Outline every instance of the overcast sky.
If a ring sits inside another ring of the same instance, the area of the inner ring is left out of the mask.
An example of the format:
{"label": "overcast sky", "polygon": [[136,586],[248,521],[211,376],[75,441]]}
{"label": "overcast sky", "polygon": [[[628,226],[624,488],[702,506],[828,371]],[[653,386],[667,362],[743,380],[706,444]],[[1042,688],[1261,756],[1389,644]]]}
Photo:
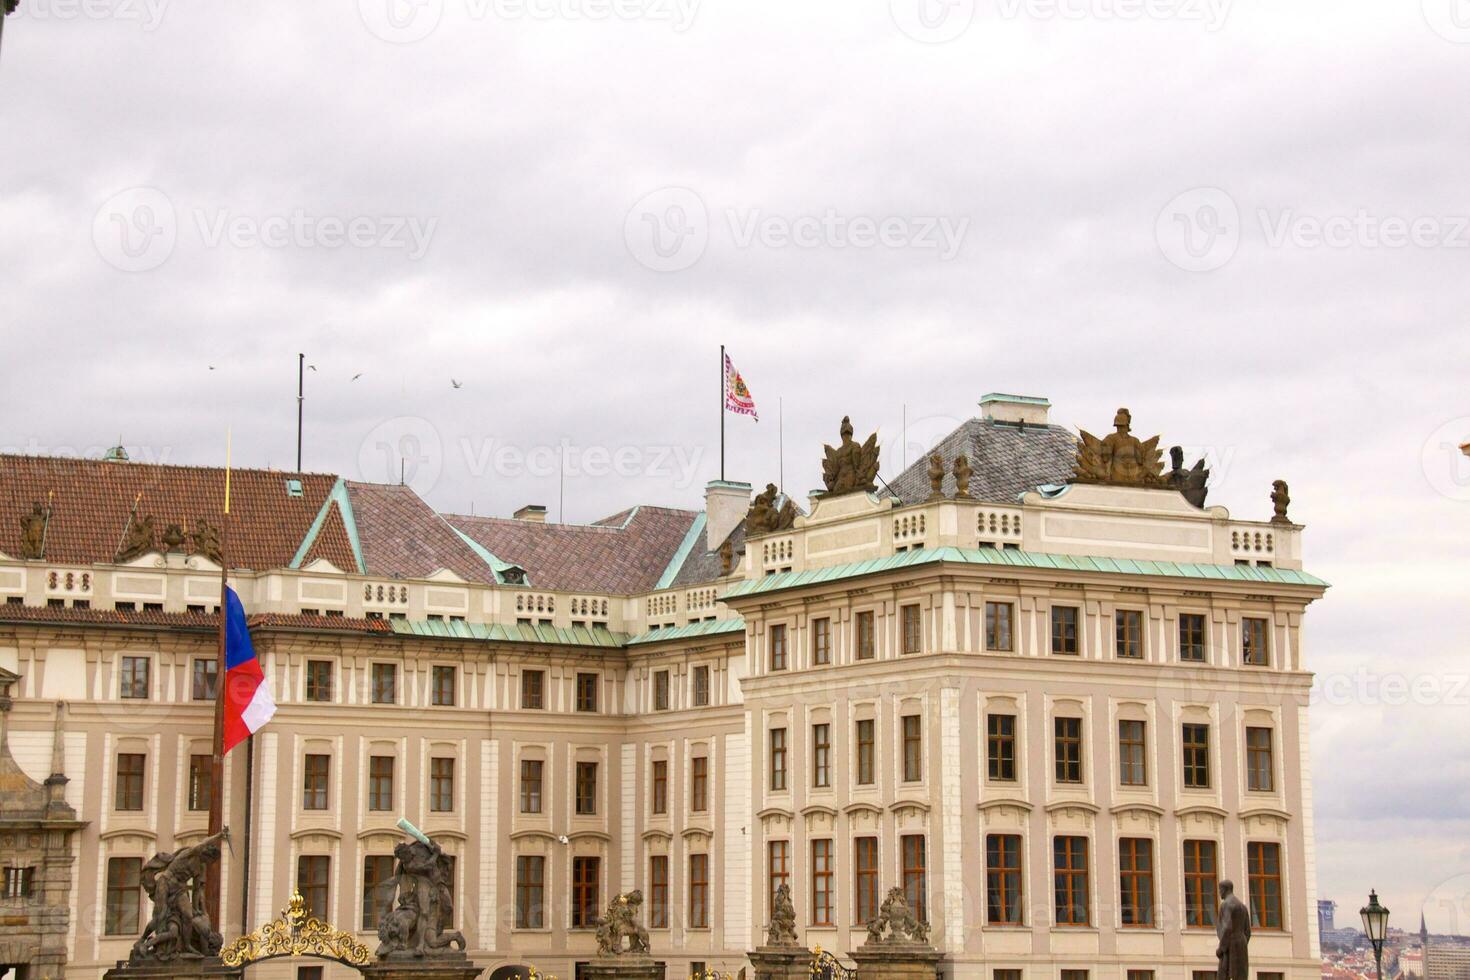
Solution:
{"label": "overcast sky", "polygon": [[219,464],[232,426],[236,465],[294,466],[296,352],[309,357],[305,465],[362,479],[408,478],[440,510],[503,514],[532,501],[559,513],[557,455],[566,455],[565,518],[585,522],[637,502],[696,506],[718,468],[718,345],[725,342],[755,395],[762,421],[729,420],[727,476],[760,484],[778,479],[778,406],[785,400],[785,486],[799,493],[819,483],[819,454],[843,414],[886,440],[885,475],[897,473],[906,411],[910,461],[993,390],[1049,396],[1055,422],[1105,432],[1118,405],[1131,406],[1137,429],[1210,456],[1212,499],[1242,518],[1266,518],[1270,481],[1288,479],[1310,569],[1335,584],[1307,618],[1310,663],[1324,683],[1312,722],[1320,891],[1353,913],[1375,886],[1402,926],[1470,930],[1470,671],[1464,648],[1470,518],[1470,465],[1452,447],[1470,436],[1467,354],[1470,7],[1462,0],[810,0],[358,0],[188,4],[172,0],[25,0],[5,28],[0,68],[0,319],[8,356],[0,393],[0,446],[32,452],[96,452],[121,438],[138,459]]}

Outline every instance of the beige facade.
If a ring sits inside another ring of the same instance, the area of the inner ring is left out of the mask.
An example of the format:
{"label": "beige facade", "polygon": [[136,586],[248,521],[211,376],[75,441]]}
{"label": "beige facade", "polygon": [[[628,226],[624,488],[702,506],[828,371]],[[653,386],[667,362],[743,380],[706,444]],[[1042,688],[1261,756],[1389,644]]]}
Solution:
{"label": "beige facade", "polygon": [[[1062,970],[1089,970],[1089,980],[1128,980],[1130,970],[1176,980],[1214,967],[1214,930],[1189,912],[1188,890],[1227,877],[1258,902],[1254,968],[1306,980],[1319,974],[1302,617],[1326,585],[1302,571],[1299,526],[1234,520],[1223,507],[1193,508],[1176,491],[1081,485],[1029,491],[1018,500],[902,499],[865,493],[813,498],[792,530],[747,538],[730,574],[674,585],[691,549],[718,552],[707,526],[731,531],[728,483],[719,485],[655,588],[634,593],[570,591],[473,580],[445,569],[415,578],[386,578],[317,561],[235,575],[280,712],[253,741],[249,794],[244,748],[228,756],[224,806],[236,842],[223,874],[227,938],[276,915],[298,885],[331,921],[375,943],[364,895],[406,816],[456,856],[456,922],[483,965],[527,964],[568,979],[596,946],[577,905],[598,910],[618,891],[643,890],[655,954],[679,977],[698,964],[736,972],[764,935],[773,876],[789,875],[803,941],[843,953],[861,943],[868,896],[904,885],[923,906],[948,975],[979,978],[1014,968],[1026,980],[1060,980]],[[54,702],[66,701],[66,797],[78,814],[66,977],[92,977],[128,952],[139,921],[118,914],[114,858],[141,857],[203,837],[207,813],[189,808],[190,756],[208,753],[211,702],[193,699],[194,662],[213,658],[216,636],[206,622],[49,621],[44,611],[85,580],[93,612],[147,593],[167,616],[217,599],[218,568],[201,556],[149,553],[129,564],[67,567],[0,557],[0,590],[33,612],[0,621],[0,666],[17,673],[8,739],[18,765],[43,779],[52,762]],[[251,975],[292,978],[310,960],[260,965]]]}

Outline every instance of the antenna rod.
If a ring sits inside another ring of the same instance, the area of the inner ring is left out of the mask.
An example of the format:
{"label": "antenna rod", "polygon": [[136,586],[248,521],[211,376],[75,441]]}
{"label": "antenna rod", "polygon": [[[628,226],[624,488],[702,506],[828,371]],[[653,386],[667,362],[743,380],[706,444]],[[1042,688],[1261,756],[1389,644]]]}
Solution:
{"label": "antenna rod", "polygon": [[304,401],[304,353],[299,353],[298,358],[298,421],[296,467],[298,473],[302,471],[302,449]]}

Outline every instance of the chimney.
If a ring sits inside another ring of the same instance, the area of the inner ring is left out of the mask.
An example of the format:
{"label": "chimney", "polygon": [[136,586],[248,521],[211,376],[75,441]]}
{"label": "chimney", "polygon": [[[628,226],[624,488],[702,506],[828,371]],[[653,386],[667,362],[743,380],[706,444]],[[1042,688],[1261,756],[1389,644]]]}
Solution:
{"label": "chimney", "polygon": [[744,519],[750,508],[752,487],[749,483],[719,480],[712,480],[706,486],[706,547],[712,551],[718,548],[740,522]]}
{"label": "chimney", "polygon": [[520,508],[513,513],[513,519],[546,524],[546,506],[531,504]]}
{"label": "chimney", "polygon": [[1048,424],[1050,401],[1043,397],[1039,397],[998,393],[988,393],[981,398],[979,403],[983,419],[1003,423],[1031,425],[1039,426]]}

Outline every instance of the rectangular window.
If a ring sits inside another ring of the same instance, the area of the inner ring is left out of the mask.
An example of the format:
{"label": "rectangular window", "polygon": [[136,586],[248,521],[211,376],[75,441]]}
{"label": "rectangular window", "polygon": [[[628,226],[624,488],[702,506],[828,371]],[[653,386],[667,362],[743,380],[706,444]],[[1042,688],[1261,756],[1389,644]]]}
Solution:
{"label": "rectangular window", "polygon": [[1154,893],[1152,840],[1141,838],[1120,838],[1119,843],[1120,906],[1121,924],[1125,927],[1151,927],[1154,922]]}
{"label": "rectangular window", "polygon": [[692,812],[705,812],[708,808],[708,758],[704,756],[699,756],[691,758],[691,795],[690,806]]}
{"label": "rectangular window", "polygon": [[1248,789],[1252,791],[1271,792],[1274,787],[1273,764],[1273,740],[1272,729],[1265,727],[1246,727],[1246,756]]}
{"label": "rectangular window", "polygon": [[544,764],[542,760],[522,759],[521,764],[520,792],[521,796],[520,812],[528,814],[538,814],[542,812],[543,785],[543,768]]}
{"label": "rectangular window", "polygon": [[303,761],[303,809],[312,810],[326,810],[328,805],[328,792],[330,757],[323,754],[306,754]]}
{"label": "rectangular window", "polygon": [[921,718],[917,715],[907,715],[902,717],[902,739],[903,781],[908,782],[919,782],[923,779]]}
{"label": "rectangular window", "polygon": [[668,807],[668,763],[664,760],[656,760],[652,763],[651,786],[651,797],[652,813],[657,814],[666,814]]}
{"label": "rectangular window", "polygon": [[784,791],[787,787],[787,759],[786,728],[781,728],[770,729],[770,790],[775,791]]}
{"label": "rectangular window", "polygon": [[523,670],[521,674],[521,686],[520,707],[525,710],[543,710],[545,705],[544,693],[545,683],[545,675],[543,671],[537,670]]}
{"label": "rectangular window", "polygon": [[1022,925],[1022,888],[1021,839],[1019,835],[991,834],[986,836],[986,858],[987,920],[990,924]]}
{"label": "rectangular window", "polygon": [[189,769],[188,806],[189,811],[208,811],[211,805],[213,776],[212,756],[204,754],[190,755]]}
{"label": "rectangular window", "polygon": [[382,704],[391,704],[396,703],[396,695],[397,665],[390,663],[373,663],[371,667],[371,699],[373,703]]}
{"label": "rectangular window", "polygon": [[830,724],[822,723],[813,726],[813,786],[820,788],[831,787],[831,745]]}
{"label": "rectangular window", "polygon": [[1051,653],[1055,655],[1075,655],[1079,654],[1078,631],[1079,608],[1071,606],[1052,606],[1051,611]]}
{"label": "rectangular window", "polygon": [[131,935],[140,932],[139,916],[141,904],[141,879],[142,859],[135,857],[114,857],[108,859],[106,879],[104,935]]}
{"label": "rectangular window", "polygon": [[1147,786],[1146,746],[1146,722],[1139,720],[1119,720],[1118,727],[1119,776],[1121,786]]}
{"label": "rectangular window", "polygon": [[811,841],[812,869],[812,924],[816,926],[829,926],[833,924],[834,891],[833,878],[834,873],[833,850],[833,841],[829,839],[819,839]]}
{"label": "rectangular window", "polygon": [[987,719],[987,770],[988,778],[993,781],[1011,782],[1016,780],[1015,716],[1007,714],[988,714]]}
{"label": "rectangular window", "polygon": [[901,606],[900,612],[902,639],[902,654],[918,654],[921,649],[921,630],[920,607],[915,604]]}
{"label": "rectangular window", "polygon": [[333,700],[332,661],[308,660],[305,666],[305,700],[315,702],[329,702]]}
{"label": "rectangular window", "polygon": [[599,918],[600,874],[600,858],[595,856],[577,856],[573,861],[572,928],[581,929],[596,927]]}
{"label": "rectangular window", "polygon": [[775,671],[787,670],[788,662],[786,625],[778,624],[770,627],[769,637],[770,643],[770,670]]}
{"label": "rectangular window", "polygon": [[854,838],[855,924],[860,926],[877,917],[880,908],[878,875],[879,869],[878,837],[866,836]]}
{"label": "rectangular window", "polygon": [[1209,726],[1205,724],[1191,724],[1187,723],[1182,725],[1183,767],[1183,785],[1188,788],[1208,788],[1210,784],[1209,743]]}
{"label": "rectangular window", "polygon": [[1186,662],[1206,662],[1206,619],[1203,614],[1193,613],[1180,613],[1178,622],[1179,660]]}
{"label": "rectangular window", "polygon": [[456,702],[456,668],[448,665],[435,665],[432,670],[432,704],[436,706],[454,706]]}
{"label": "rectangular window", "polygon": [[655,671],[653,678],[654,686],[654,710],[661,711],[670,710],[670,672],[666,670]]}
{"label": "rectangular window", "polygon": [[1090,924],[1089,903],[1088,866],[1087,860],[1088,842],[1085,837],[1057,836],[1054,840],[1054,884],[1056,925],[1086,926]]}
{"label": "rectangular window", "polygon": [[855,622],[856,641],[855,659],[860,660],[873,659],[876,655],[874,613],[870,611],[857,612]]}
{"label": "rectangular window", "polygon": [[1153,970],[1141,969],[1130,969],[1126,971],[1126,980],[1155,980],[1155,973]]}
{"label": "rectangular window", "polygon": [[192,662],[191,694],[192,700],[207,701],[212,701],[216,698],[218,664],[216,659],[195,658]]}
{"label": "rectangular window", "polygon": [[297,872],[297,890],[304,900],[307,914],[325,921],[329,921],[330,910],[328,906],[330,874],[330,857],[325,855],[302,855],[298,857]]}
{"label": "rectangular window", "polygon": [[[369,762],[369,798],[368,809],[374,811],[389,811],[393,809],[394,797],[393,791],[395,760],[393,756],[371,756]],[[325,808],[325,801],[321,807],[307,807],[311,809]],[[323,760],[326,756],[317,756]]]}
{"label": "rectangular window", "polygon": [[1281,930],[1283,926],[1280,844],[1267,842],[1249,842],[1247,851],[1249,902],[1253,919],[1258,928],[1266,930]]}
{"label": "rectangular window", "polygon": [[595,673],[585,673],[579,672],[576,677],[576,711],[587,713],[596,713],[598,709],[598,697],[599,675]]}
{"label": "rectangular window", "polygon": [[812,619],[812,661],[814,665],[827,665],[831,663],[831,620],[826,617]]}
{"label": "rectangular window", "polygon": [[648,924],[650,928],[667,928],[669,913],[669,872],[667,855],[651,855],[650,860],[650,895],[648,915]]}
{"label": "rectangular window", "polygon": [[1082,722],[1081,718],[1065,717],[1056,717],[1054,721],[1055,779],[1057,783],[1069,783],[1074,784],[1082,782]]}
{"label": "rectangular window", "polygon": [[1064,969],[1060,971],[1060,980],[1089,980],[1090,974],[1088,970],[1084,969]]}
{"label": "rectangular window", "polygon": [[575,814],[580,815],[595,815],[597,811],[597,786],[598,762],[580,761],[576,763]]}
{"label": "rectangular window", "polygon": [[146,755],[137,753],[121,753],[117,755],[116,766],[117,784],[115,794],[115,809],[121,811],[141,811],[143,807],[146,764]]}
{"label": "rectangular window", "polygon": [[927,891],[926,868],[926,839],[921,835],[905,835],[900,838],[901,860],[901,881],[906,899],[916,917],[922,921],[927,921],[926,904]]}
{"label": "rectangular window", "polygon": [[998,651],[1013,651],[1013,627],[1014,607],[1012,603],[987,601],[985,605],[985,646],[987,650]]}
{"label": "rectangular window", "polygon": [[1023,971],[1019,969],[1002,968],[992,969],[992,980],[1023,980]]}
{"label": "rectangular window", "polygon": [[1183,864],[1185,899],[1185,926],[1192,928],[1209,928],[1214,926],[1215,909],[1217,900],[1218,878],[1215,841],[1207,840],[1185,840],[1183,844]]}
{"label": "rectangular window", "polygon": [[856,784],[861,785],[872,785],[875,781],[875,722],[872,718],[856,721],[856,736],[855,740],[856,756]]}
{"label": "rectangular window", "polygon": [[24,867],[5,867],[4,872],[4,888],[3,897],[8,900],[19,901],[30,899],[33,894],[36,870],[34,866]]}
{"label": "rectangular window", "polygon": [[776,840],[768,842],[768,914],[775,906],[776,894],[782,885],[790,885],[790,842],[785,840]]}
{"label": "rectangular window", "polygon": [[706,665],[697,665],[693,671],[693,705],[698,706],[707,706],[710,702],[710,668]]}
{"label": "rectangular window", "polygon": [[1242,663],[1252,666],[1269,666],[1270,662],[1268,634],[1268,621],[1263,618],[1243,617],[1241,621],[1242,637]]}
{"label": "rectangular window", "polygon": [[537,855],[519,855],[516,860],[515,923],[517,929],[544,929],[545,857]]}
{"label": "rectangular window", "polygon": [[377,931],[381,914],[391,906],[396,890],[394,871],[395,858],[390,855],[372,855],[364,857],[361,918],[363,931]]}
{"label": "rectangular window", "polygon": [[689,878],[690,900],[689,923],[690,928],[709,928],[709,900],[708,854],[691,854],[689,858]]}
{"label": "rectangular window", "polygon": [[1117,658],[1130,659],[1143,659],[1143,615],[1141,611],[1121,609],[1115,611],[1116,652]]}
{"label": "rectangular window", "polygon": [[149,695],[149,686],[151,659],[146,657],[124,656],[121,660],[119,697],[127,699],[147,699]]}
{"label": "rectangular window", "polygon": [[455,759],[451,757],[436,757],[430,759],[430,811],[435,812],[452,812],[454,808],[454,789]]}

